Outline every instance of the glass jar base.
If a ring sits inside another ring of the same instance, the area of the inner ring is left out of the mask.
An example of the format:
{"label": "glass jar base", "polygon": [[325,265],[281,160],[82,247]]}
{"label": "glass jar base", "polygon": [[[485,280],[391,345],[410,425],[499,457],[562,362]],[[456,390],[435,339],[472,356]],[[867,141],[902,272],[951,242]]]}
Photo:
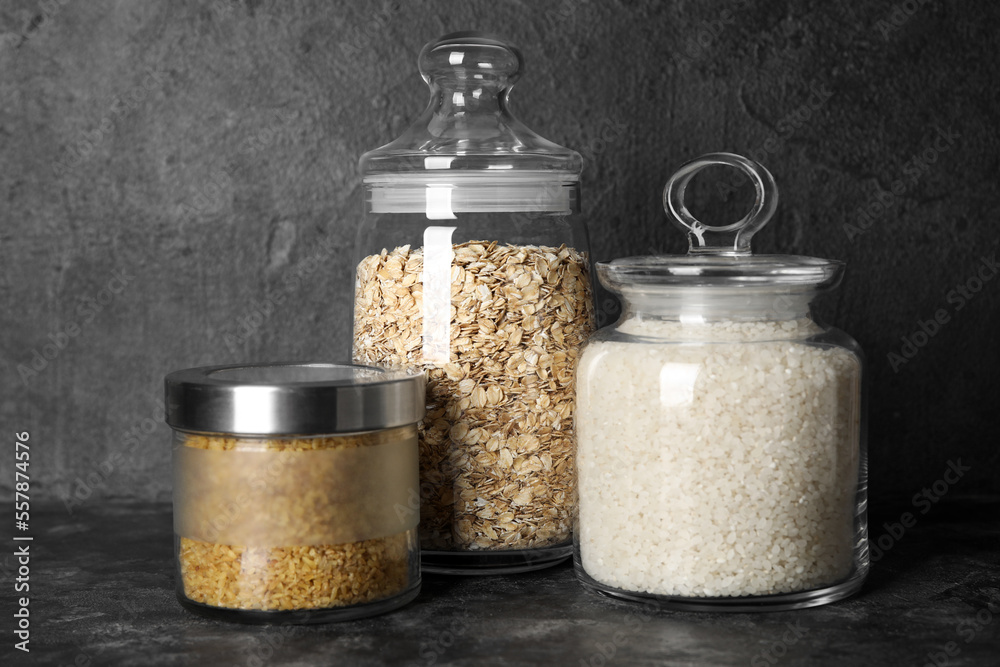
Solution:
{"label": "glass jar base", "polygon": [[428,573],[455,575],[496,575],[521,573],[548,568],[563,562],[573,554],[573,543],[558,546],[533,549],[497,551],[447,551],[421,550],[421,563],[422,571]]}
{"label": "glass jar base", "polygon": [[577,564],[576,571],[577,579],[589,590],[607,596],[655,606],[662,610],[697,612],[769,612],[801,609],[824,605],[844,599],[856,593],[863,585],[867,572],[855,569],[845,581],[834,585],[797,592],[771,595],[736,597],[709,597],[699,598],[653,594],[625,590],[602,584],[591,577]]}
{"label": "glass jar base", "polygon": [[319,624],[354,620],[378,615],[392,611],[407,604],[415,599],[420,591],[420,582],[416,581],[407,591],[392,597],[372,602],[336,608],[287,610],[272,611],[248,609],[234,609],[215,607],[192,601],[178,593],[178,599],[181,605],[190,612],[209,619],[257,625],[300,625]]}

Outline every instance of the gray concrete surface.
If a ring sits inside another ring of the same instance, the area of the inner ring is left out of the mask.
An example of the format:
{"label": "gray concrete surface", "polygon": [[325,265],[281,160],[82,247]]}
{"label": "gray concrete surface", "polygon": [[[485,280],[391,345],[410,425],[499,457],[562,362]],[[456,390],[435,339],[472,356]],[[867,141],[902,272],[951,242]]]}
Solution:
{"label": "gray concrete surface", "polygon": [[[481,29],[507,36],[522,47],[529,69],[513,95],[515,109],[530,127],[586,155],[584,206],[596,258],[686,249],[684,240],[666,223],[658,200],[663,183],[679,164],[705,152],[727,150],[756,156],[774,172],[783,196],[776,220],[754,239],[758,250],[845,259],[850,267],[844,286],[819,306],[822,317],[856,336],[870,357],[872,493],[906,504],[958,460],[971,469],[950,489],[997,492],[999,278],[978,282],[977,271],[998,252],[998,12],[990,2],[677,2],[294,2],[125,2],[69,0],[0,1],[0,282],[0,421],[6,433],[30,431],[32,493],[69,502],[71,511],[100,497],[169,498],[169,445],[159,406],[162,377],[171,370],[200,364],[283,359],[343,359],[348,357],[353,241],[361,210],[357,157],[398,135],[426,103],[414,60],[424,42],[455,29]],[[695,211],[734,219],[746,197],[704,184],[695,189]],[[12,496],[12,459],[1,456],[0,492]],[[914,335],[922,344],[904,364],[891,360]]]}
{"label": "gray concrete surface", "polygon": [[[463,578],[424,574],[420,597],[406,606],[380,617],[316,626],[250,626],[203,619],[183,609],[174,596],[169,504],[131,501],[96,503],[83,508],[68,522],[62,507],[54,504],[38,515],[30,564],[32,581],[28,655],[16,650],[11,639],[0,645],[0,661],[5,665],[187,665],[261,667],[265,665],[365,667],[379,665],[490,667],[525,665],[549,667],[777,666],[872,667],[898,666],[995,667],[1000,649],[1000,554],[994,549],[1000,534],[995,518],[1000,508],[996,500],[958,501],[949,497],[915,524],[875,565],[863,589],[854,597],[826,606],[797,611],[758,613],[702,613],[663,611],[589,592],[577,581],[570,563],[519,575]],[[5,615],[20,611],[11,588],[0,590]],[[12,567],[13,555],[0,556],[0,571]]]}

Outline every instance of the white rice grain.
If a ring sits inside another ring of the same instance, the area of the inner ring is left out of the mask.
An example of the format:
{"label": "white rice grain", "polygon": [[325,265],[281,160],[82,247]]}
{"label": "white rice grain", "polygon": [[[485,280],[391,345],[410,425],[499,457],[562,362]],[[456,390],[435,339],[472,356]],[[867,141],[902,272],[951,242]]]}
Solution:
{"label": "white rice grain", "polygon": [[860,362],[851,352],[838,348],[822,348],[797,342],[820,330],[809,319],[790,322],[731,322],[694,325],[651,321],[627,321],[618,331],[647,338],[642,344],[593,340],[583,351],[577,374],[577,455],[579,494],[579,540],[583,569],[598,582],[621,589],[652,594],[700,597],[764,595],[799,591],[839,582],[849,575],[853,558],[855,502],[859,466]]}

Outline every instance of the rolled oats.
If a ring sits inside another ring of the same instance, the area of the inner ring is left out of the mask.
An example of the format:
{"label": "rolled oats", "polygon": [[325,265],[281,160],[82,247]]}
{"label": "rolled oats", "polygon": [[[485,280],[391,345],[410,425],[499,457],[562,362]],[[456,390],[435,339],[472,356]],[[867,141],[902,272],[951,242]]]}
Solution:
{"label": "rolled oats", "polygon": [[448,363],[428,361],[423,354],[423,250],[403,246],[364,258],[357,268],[354,334],[354,362],[395,368],[416,367],[427,369],[427,415],[420,427],[421,518],[420,529],[422,548],[438,550],[491,550],[537,548],[563,543],[570,537],[574,498],[573,427],[573,373],[579,348],[593,330],[594,319],[586,256],[569,247],[504,245],[482,241],[455,245],[451,272],[450,339]]}

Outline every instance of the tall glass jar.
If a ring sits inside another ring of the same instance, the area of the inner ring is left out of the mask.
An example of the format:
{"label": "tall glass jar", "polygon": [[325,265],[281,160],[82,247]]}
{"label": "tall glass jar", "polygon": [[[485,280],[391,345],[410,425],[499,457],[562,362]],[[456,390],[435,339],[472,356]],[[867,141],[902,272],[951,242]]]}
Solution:
{"label": "tall glass jar", "polygon": [[572,554],[573,481],[573,371],[579,347],[594,328],[586,230],[578,218],[581,163],[579,154],[541,138],[510,115],[508,96],[523,67],[520,52],[507,42],[476,33],[454,33],[426,45],[419,57],[419,70],[430,88],[430,104],[421,117],[398,139],[361,157],[366,213],[358,235],[353,357],[357,363],[427,370],[427,415],[420,427],[421,516],[420,530],[423,564],[427,571],[463,573],[528,571],[556,563]]}
{"label": "tall glass jar", "polygon": [[[867,486],[861,349],[846,333],[819,324],[809,313],[813,298],[840,283],[843,263],[807,257],[750,254],[750,236],[769,220],[778,199],[772,177],[762,166],[735,155],[713,153],[682,167],[667,184],[664,197],[667,210],[691,238],[689,255],[634,257],[596,265],[599,278],[624,304],[620,321],[596,334],[582,351],[577,377],[577,449],[579,504],[575,559],[578,577],[591,589],[623,598],[653,600],[668,608],[742,611],[808,607],[841,599],[859,590],[868,570],[866,503]],[[746,171],[757,187],[755,209],[740,222],[721,227],[706,226],[689,213],[683,202],[686,185],[697,171],[710,165],[729,165]]]}

